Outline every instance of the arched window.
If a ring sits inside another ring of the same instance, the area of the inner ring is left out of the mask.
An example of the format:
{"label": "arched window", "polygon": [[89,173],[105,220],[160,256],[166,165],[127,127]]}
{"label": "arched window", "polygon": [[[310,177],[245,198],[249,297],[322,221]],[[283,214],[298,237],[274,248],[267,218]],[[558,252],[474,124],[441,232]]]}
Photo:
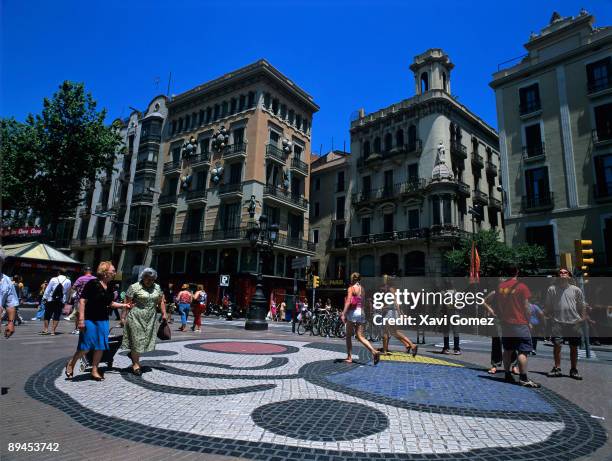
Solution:
{"label": "arched window", "polygon": [[451,141],[454,141],[456,137],[456,125],[452,122],[451,121],[449,128]]}
{"label": "arched window", "polygon": [[384,150],[387,152],[391,150],[393,146],[392,145],[392,137],[391,133],[387,133],[384,138]]}
{"label": "arched window", "polygon": [[359,272],[361,276],[366,276],[373,277],[375,274],[375,264],[374,256],[370,255],[366,255],[359,258]]}
{"label": "arched window", "polygon": [[381,256],[381,275],[397,275],[399,270],[399,256],[395,253],[388,253]]}
{"label": "arched window", "polygon": [[405,272],[404,272],[406,276],[425,276],[425,253],[421,251],[411,251],[405,255]]}
{"label": "arched window", "polygon": [[370,147],[370,143],[369,141],[365,141],[363,144],[363,157],[366,158],[370,155],[371,151]]}
{"label": "arched window", "polygon": [[404,144],[404,133],[402,129],[399,129],[396,133],[396,146],[401,148]]}
{"label": "arched window", "polygon": [[421,74],[421,94],[429,90],[429,81],[428,74],[429,73],[425,72]]}
{"label": "arched window", "polygon": [[373,152],[376,153],[380,153],[381,151],[381,141],[379,137],[377,137],[374,139]]}
{"label": "arched window", "polygon": [[447,81],[447,77],[445,72],[443,72],[442,75],[443,90],[447,92],[448,92]]}
{"label": "arched window", "polygon": [[416,127],[415,125],[411,125],[408,130],[408,145],[410,146],[410,150],[414,150],[416,143],[417,138]]}

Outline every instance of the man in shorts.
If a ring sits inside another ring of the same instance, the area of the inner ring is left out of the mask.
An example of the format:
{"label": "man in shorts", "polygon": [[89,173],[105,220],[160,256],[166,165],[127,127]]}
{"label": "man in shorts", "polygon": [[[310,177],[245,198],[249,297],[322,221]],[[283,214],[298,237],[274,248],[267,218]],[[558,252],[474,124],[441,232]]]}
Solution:
{"label": "man in shorts", "polygon": [[540,388],[540,384],[534,382],[527,377],[527,366],[528,360],[527,356],[532,350],[532,341],[529,328],[530,311],[529,306],[530,290],[526,285],[518,280],[518,270],[517,266],[510,266],[508,275],[512,276],[498,285],[495,296],[499,308],[502,327],[503,362],[506,382],[515,383],[514,379],[510,370],[513,352],[516,351],[518,355],[519,373],[519,385],[530,388]]}
{"label": "man in shorts", "polygon": [[562,372],[560,367],[561,359],[561,348],[563,341],[568,341],[570,348],[570,377],[577,380],[583,380],[577,369],[578,349],[581,343],[581,328],[586,316],[586,306],[582,290],[578,287],[570,283],[570,272],[566,269],[560,269],[557,283],[549,287],[546,293],[544,306],[546,314],[552,318],[552,326],[551,330],[554,347],[554,366],[547,376],[552,377],[562,377]]}

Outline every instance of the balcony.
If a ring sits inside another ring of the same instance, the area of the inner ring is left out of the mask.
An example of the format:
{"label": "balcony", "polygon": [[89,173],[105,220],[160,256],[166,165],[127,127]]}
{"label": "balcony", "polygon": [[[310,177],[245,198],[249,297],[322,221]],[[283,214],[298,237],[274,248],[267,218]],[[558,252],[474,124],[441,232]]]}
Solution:
{"label": "balcony", "polygon": [[375,243],[385,241],[395,240],[397,237],[397,233],[392,231],[388,232],[386,232],[374,234],[372,236],[372,241]]}
{"label": "balcony", "polygon": [[219,186],[218,191],[219,196],[226,196],[242,197],[243,191],[243,183],[227,183]]}
{"label": "balcony", "polygon": [[140,141],[139,139],[140,144],[151,143],[161,143],[161,134],[155,134],[151,133],[149,134],[141,134]]}
{"label": "balcony", "polygon": [[186,194],[185,198],[186,202],[191,203],[206,203],[207,195],[207,190],[205,189],[201,189],[197,190],[189,191]]}
{"label": "balcony", "polygon": [[606,90],[612,88],[612,80],[609,75],[594,79],[587,82],[587,94],[591,94]]}
{"label": "balcony", "polygon": [[471,195],[470,191],[470,187],[467,183],[458,180],[456,183],[457,185],[457,194],[459,195],[467,198]]}
{"label": "balcony", "polygon": [[158,200],[158,206],[161,207],[169,207],[176,206],[177,202],[177,196],[175,195],[160,195],[159,199]]}
{"label": "balcony", "polygon": [[593,142],[595,145],[608,143],[612,142],[612,129],[607,129],[609,130],[592,130],[592,138]]}
{"label": "balcony", "polygon": [[468,155],[466,146],[456,141],[451,141],[451,145],[450,149],[451,155],[459,159],[463,159],[463,160],[467,159]]}
{"label": "balcony", "polygon": [[292,158],[290,167],[291,171],[306,176],[308,175],[308,164],[297,158]]}
{"label": "balcony", "polygon": [[524,212],[534,212],[548,210],[554,208],[554,197],[552,192],[547,192],[537,195],[530,196],[528,195],[522,197],[522,208]]}
{"label": "balcony", "polygon": [[471,159],[472,165],[478,169],[482,169],[484,166],[484,160],[482,156],[476,152],[472,152]]}
{"label": "balcony", "polygon": [[400,184],[400,193],[406,196],[418,196],[424,193],[424,191],[427,185],[427,181],[423,178],[416,178]]}
{"label": "balcony", "polygon": [[316,249],[316,243],[297,237],[292,237],[280,235],[279,234],[276,246],[283,246],[301,250],[306,251],[314,252]]}
{"label": "balcony", "polygon": [[287,190],[270,185],[266,185],[264,188],[264,198],[272,198],[276,201],[285,204],[291,205],[302,210],[307,209],[308,205],[308,201],[302,196],[293,194],[288,191]]}
{"label": "balcony", "polygon": [[541,110],[541,103],[539,99],[538,100],[528,101],[524,103],[519,104],[519,112],[521,116],[526,115],[532,114]]}
{"label": "balcony", "polygon": [[349,245],[349,239],[347,238],[337,238],[332,240],[331,241],[332,245],[334,249],[344,249],[348,247]]}
{"label": "balcony", "polygon": [[164,163],[163,170],[164,174],[172,173],[177,172],[180,170],[181,165],[181,161],[179,160],[177,161],[172,161]]}
{"label": "balcony", "polygon": [[452,224],[438,224],[436,225],[432,225],[429,230],[429,234],[432,239],[459,238],[460,238],[467,234],[457,226]]}
{"label": "balcony", "polygon": [[594,195],[595,200],[601,202],[608,201],[612,201],[612,182],[604,182],[602,183],[598,183],[593,185]]}
{"label": "balcony", "polygon": [[366,234],[368,235],[357,236],[350,239],[352,245],[356,245],[367,244],[371,242],[372,238],[372,234]]}
{"label": "balcony", "polygon": [[141,160],[136,163],[136,171],[145,170],[149,170],[156,171],[157,169],[157,162],[148,160]]}
{"label": "balcony", "polygon": [[223,152],[223,156],[224,160],[245,159],[246,157],[246,151],[247,145],[246,141],[241,143],[236,143],[232,145],[227,146]]}
{"label": "balcony", "polygon": [[278,163],[284,166],[286,161],[287,156],[283,150],[272,144],[268,144],[266,147],[266,153],[265,157]]}
{"label": "balcony", "polygon": [[191,165],[194,167],[204,165],[209,165],[210,163],[210,154],[209,152],[205,152],[198,155],[196,156],[191,159]]}
{"label": "balcony", "polygon": [[473,197],[472,199],[475,205],[476,204],[481,204],[486,206],[489,202],[487,194],[477,189],[474,189],[473,193]]}
{"label": "balcony", "polygon": [[147,245],[149,242],[149,236],[148,231],[146,232],[141,230],[139,231],[133,228],[129,228],[126,243],[131,243]]}
{"label": "balcony", "polygon": [[487,160],[486,165],[486,174],[490,177],[495,178],[498,174],[498,169],[496,165],[492,162]]}
{"label": "balcony", "polygon": [[429,233],[429,229],[423,228],[414,228],[416,229],[411,229],[397,232],[397,239],[400,240],[411,239],[409,240],[418,239],[424,239],[428,237]]}
{"label": "balcony", "polygon": [[543,141],[542,143],[528,146],[524,146],[522,149],[522,157],[525,162],[531,161],[535,161],[544,159],[545,155],[545,144]]}
{"label": "balcony", "polygon": [[139,203],[148,204],[152,204],[153,200],[153,192],[140,192],[138,193],[134,193],[132,196],[132,204]]}
{"label": "balcony", "polygon": [[491,196],[490,195],[488,205],[489,209],[500,211],[501,211],[502,207],[502,203],[501,200],[495,198]]}
{"label": "balcony", "polygon": [[375,195],[375,191],[367,190],[369,191],[364,191],[357,193],[352,194],[352,201],[353,205],[358,207],[367,205],[369,203],[374,200]]}

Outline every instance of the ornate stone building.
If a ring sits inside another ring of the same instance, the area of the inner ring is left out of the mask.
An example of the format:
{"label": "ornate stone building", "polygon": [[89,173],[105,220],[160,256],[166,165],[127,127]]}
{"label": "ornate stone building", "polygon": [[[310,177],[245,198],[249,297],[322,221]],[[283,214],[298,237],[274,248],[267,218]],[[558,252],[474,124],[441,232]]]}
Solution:
{"label": "ornate stone building", "polygon": [[[347,223],[337,223],[332,237],[334,254],[332,264],[338,272],[343,265],[366,276],[386,274],[407,275],[434,275],[446,272],[442,255],[461,238],[473,230],[492,228],[502,230],[501,212],[502,206],[499,175],[498,137],[496,131],[456,100],[451,93],[451,73],[454,66],[442,49],[431,49],[416,57],[410,67],[414,74],[415,96],[367,115],[362,109],[351,125],[350,189],[352,209]],[[470,207],[479,212],[472,221]]]}
{"label": "ornate stone building", "polygon": [[542,245],[546,248],[548,256],[546,267],[550,269],[558,267],[560,253],[574,252],[573,239],[592,239],[596,263],[603,270],[612,266],[612,27],[593,27],[594,17],[583,10],[577,17],[562,17],[554,12],[549,24],[537,34],[532,34],[525,46],[527,53],[518,63],[495,73],[491,83],[496,95],[503,177],[508,199],[505,209],[506,239],[510,245],[525,241]]}

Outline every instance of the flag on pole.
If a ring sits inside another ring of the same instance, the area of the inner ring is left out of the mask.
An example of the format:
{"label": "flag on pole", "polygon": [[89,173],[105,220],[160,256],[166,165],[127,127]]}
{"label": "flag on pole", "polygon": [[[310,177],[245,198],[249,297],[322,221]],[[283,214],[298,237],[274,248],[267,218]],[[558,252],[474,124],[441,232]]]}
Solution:
{"label": "flag on pole", "polygon": [[480,263],[480,259],[477,248],[473,240],[472,244],[470,256],[470,283],[478,283],[479,281]]}

